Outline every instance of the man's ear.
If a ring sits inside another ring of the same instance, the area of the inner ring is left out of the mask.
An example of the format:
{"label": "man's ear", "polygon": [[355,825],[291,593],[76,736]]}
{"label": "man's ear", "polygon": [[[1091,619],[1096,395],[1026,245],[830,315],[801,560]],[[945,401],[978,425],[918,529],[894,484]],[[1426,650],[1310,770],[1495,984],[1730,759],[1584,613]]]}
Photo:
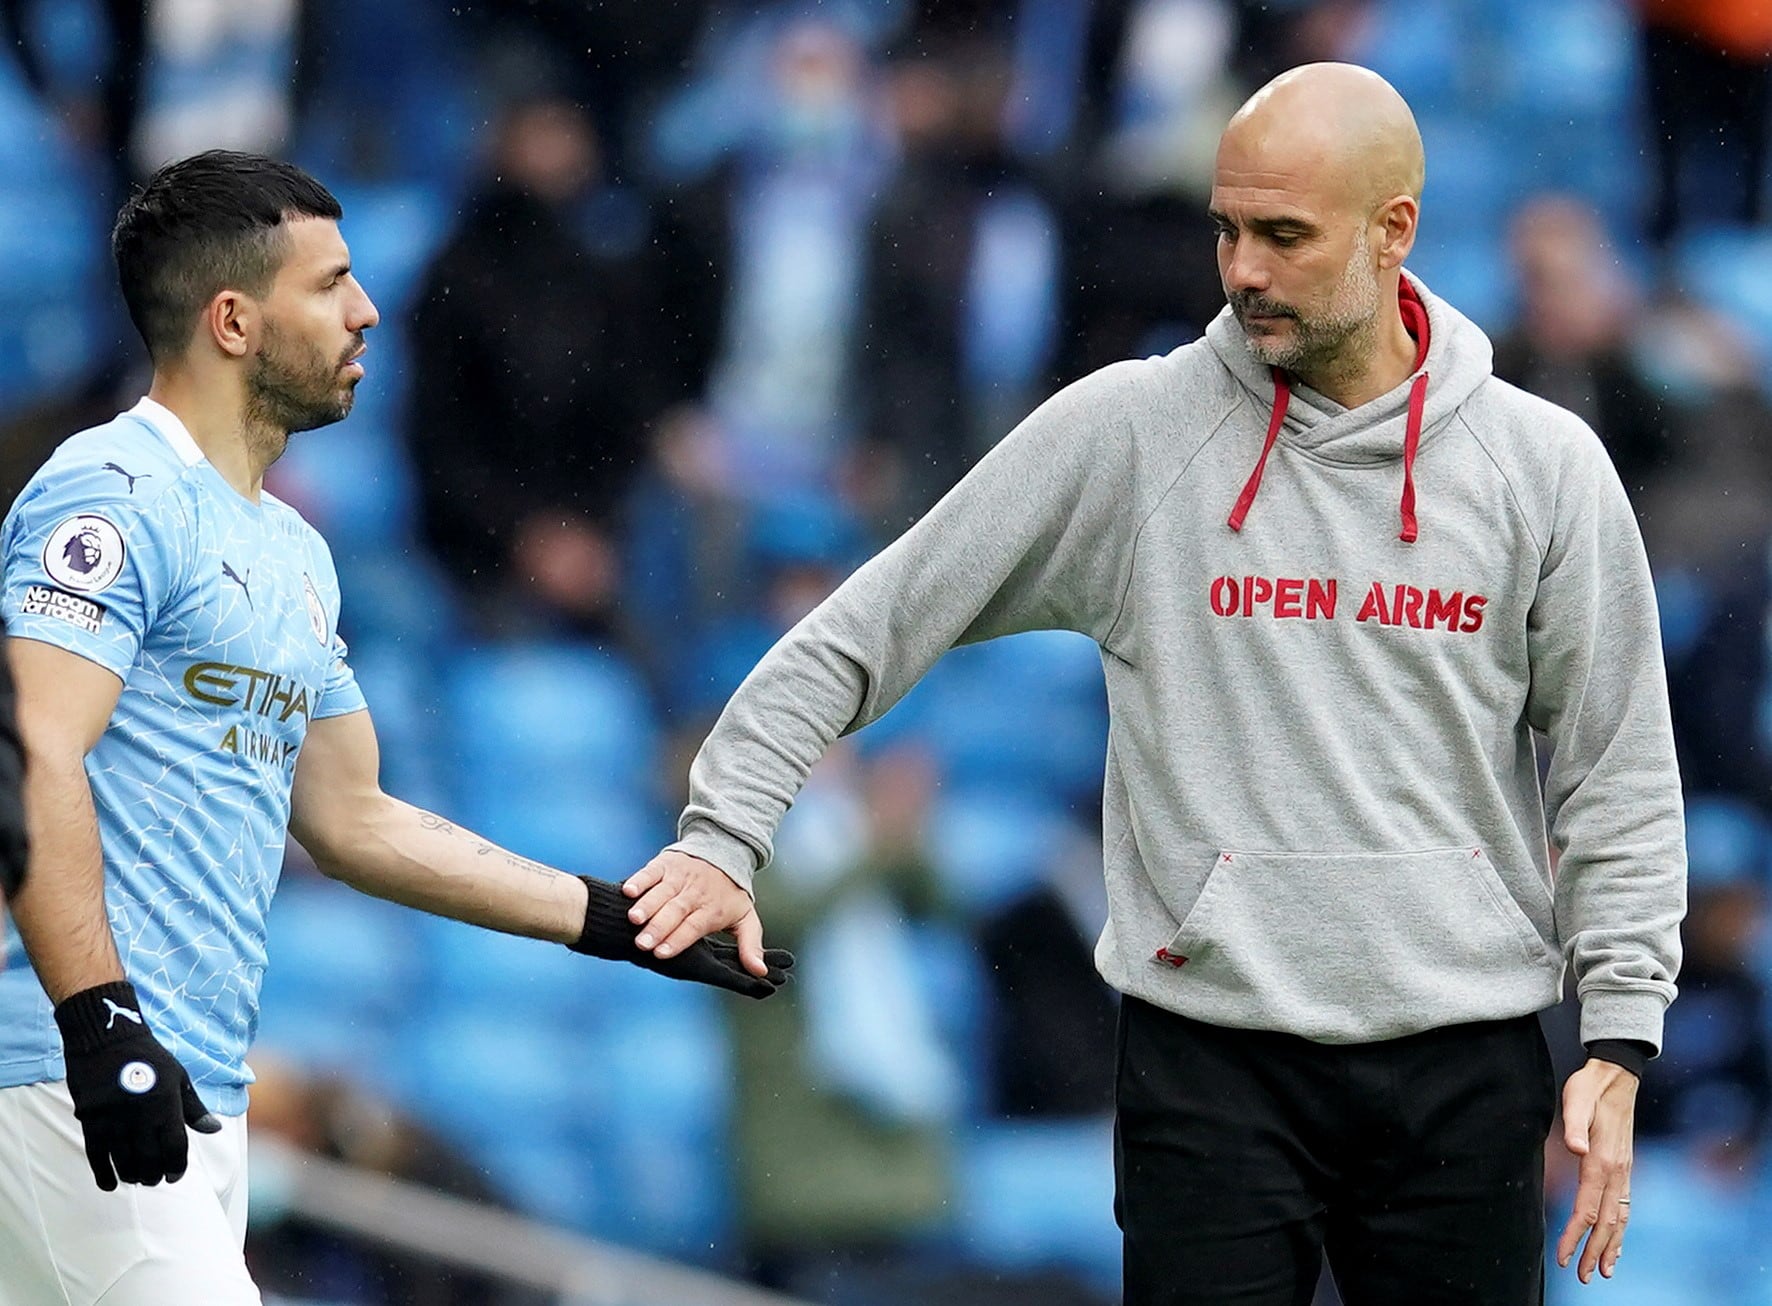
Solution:
{"label": "man's ear", "polygon": [[208,304],[202,319],[203,330],[212,345],[225,355],[237,358],[244,357],[256,348],[263,323],[262,312],[256,300],[238,291],[225,289],[216,294]]}
{"label": "man's ear", "polygon": [[1379,269],[1389,271],[1401,266],[1413,248],[1418,228],[1419,204],[1415,198],[1406,193],[1394,197],[1384,203],[1374,215],[1374,222],[1378,229],[1377,256]]}

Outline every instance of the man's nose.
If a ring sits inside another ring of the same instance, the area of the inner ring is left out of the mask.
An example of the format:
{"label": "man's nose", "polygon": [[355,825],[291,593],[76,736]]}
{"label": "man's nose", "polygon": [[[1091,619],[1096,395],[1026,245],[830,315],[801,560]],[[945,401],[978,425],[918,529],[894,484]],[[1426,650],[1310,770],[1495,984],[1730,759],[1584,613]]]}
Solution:
{"label": "man's nose", "polygon": [[1269,274],[1255,242],[1240,234],[1229,246],[1224,273],[1226,288],[1230,290],[1264,292],[1270,284]]}
{"label": "man's nose", "polygon": [[360,303],[356,307],[356,311],[348,325],[353,332],[360,332],[375,327],[379,322],[379,312],[366,292],[360,294]]}

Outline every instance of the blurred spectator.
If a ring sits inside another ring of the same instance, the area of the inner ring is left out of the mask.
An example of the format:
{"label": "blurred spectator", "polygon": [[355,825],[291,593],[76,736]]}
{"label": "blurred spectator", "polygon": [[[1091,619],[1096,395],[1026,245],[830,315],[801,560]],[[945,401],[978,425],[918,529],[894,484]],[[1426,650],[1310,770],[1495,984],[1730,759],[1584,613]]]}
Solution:
{"label": "blurred spectator", "polygon": [[1758,1162],[1772,1118],[1772,1047],[1768,1040],[1768,1006],[1764,983],[1755,967],[1766,924],[1765,871],[1772,846],[1765,817],[1753,807],[1735,800],[1696,798],[1687,804],[1691,901],[1685,924],[1680,1001],[1669,1009],[1664,1053],[1644,1080],[1637,1115],[1638,1134],[1644,1141],[1670,1137],[1688,1147],[1699,1164],[1747,1182]]}
{"label": "blurred spectator", "polygon": [[924,1299],[903,1293],[917,1238],[938,1226],[951,1196],[949,1140],[957,1104],[958,1071],[941,1043],[931,995],[920,988],[917,937],[943,913],[938,881],[922,842],[935,776],[925,755],[902,749],[865,763],[852,751],[838,750],[808,785],[783,831],[769,894],[771,942],[799,951],[798,982],[769,1002],[732,1006],[738,1079],[734,1125],[739,1207],[748,1257],[764,1281],[815,1301],[893,1302]]}
{"label": "blurred spectator", "polygon": [[602,126],[606,165],[612,177],[626,178],[628,154],[637,130],[636,112],[680,71],[712,5],[708,0],[604,0],[592,5],[579,0],[473,0],[450,6],[460,34],[477,43],[490,89],[496,94],[521,93],[527,79],[539,73],[558,81],[562,90]]}
{"label": "blurred spectator", "polygon": [[1068,380],[1122,359],[1162,354],[1196,337],[1225,304],[1212,253],[1216,233],[1206,214],[1212,162],[1221,126],[1243,97],[1228,71],[1236,33],[1233,11],[1223,0],[1146,0],[1132,6],[1110,84],[1114,106],[1086,183],[1070,196],[1065,210],[1066,293],[1059,373]]}
{"label": "blurred spectator", "polygon": [[1521,303],[1519,320],[1495,340],[1494,374],[1579,415],[1601,436],[1627,488],[1634,494],[1668,461],[1670,450],[1669,419],[1658,394],[1641,376],[1632,351],[1641,309],[1598,214],[1580,200],[1548,194],[1529,201],[1513,219],[1511,247]]}
{"label": "blurred spectator", "polygon": [[107,208],[112,212],[122,205],[135,174],[132,146],[141,100],[142,73],[147,44],[148,0],[105,0],[102,6],[107,39],[105,50],[95,51],[97,66],[89,83],[70,84],[52,68],[35,25],[30,0],[0,0],[0,38],[13,49],[26,82],[35,94],[55,106],[76,137],[93,145],[101,154],[112,176]]}
{"label": "blurred spectator", "polygon": [[905,157],[876,214],[865,286],[867,324],[860,357],[868,435],[875,444],[894,453],[902,469],[904,500],[897,525],[932,504],[1007,430],[1027,414],[1047,388],[1056,345],[1061,253],[1056,216],[1023,165],[1009,151],[1004,136],[1004,99],[1009,83],[1008,53],[997,45],[957,38],[894,65],[888,92]]}
{"label": "blurred spectator", "polygon": [[1764,222],[1768,118],[1772,111],[1772,7],[1763,0],[1639,0],[1643,15],[1648,104],[1657,161],[1657,186],[1649,234],[1662,243],[1692,221],[1755,224]]}
{"label": "blurred spectator", "polygon": [[[544,1306],[544,1296],[470,1272],[455,1270],[429,1258],[397,1252],[278,1209],[274,1183],[255,1183],[246,1254],[256,1282],[266,1291],[371,1306]],[[337,1078],[314,1078],[266,1053],[255,1054],[250,1123],[254,1132],[276,1137],[291,1147],[484,1204],[503,1205],[473,1164],[455,1152],[442,1138],[356,1086]]]}
{"label": "blurred spectator", "polygon": [[1739,322],[1703,304],[1672,298],[1653,306],[1643,329],[1642,371],[1666,397],[1672,457],[1645,486],[1632,486],[1649,556],[1660,573],[1681,570],[1700,574],[1708,589],[1722,594],[1756,582],[1762,558],[1759,544],[1772,533],[1772,417],[1753,344]]}
{"label": "blurred spectator", "polygon": [[1096,971],[1092,952],[1107,915],[1099,830],[1075,831],[1053,851],[1046,881],[1007,905],[981,926],[980,942],[994,997],[990,1044],[996,1113],[1010,1117],[1110,1115],[1114,1107],[1113,1065],[1117,996]]}
{"label": "blurred spectator", "polygon": [[144,175],[169,160],[217,147],[275,154],[290,137],[292,126],[296,33],[301,0],[257,0],[249,5],[220,0],[149,0],[139,114],[132,144],[137,172]]}
{"label": "blurred spectator", "polygon": [[492,164],[460,227],[430,267],[413,320],[414,386],[408,435],[419,484],[423,537],[493,630],[555,627],[601,637],[611,633],[620,566],[610,525],[634,476],[640,456],[642,423],[658,401],[645,368],[653,316],[637,261],[640,234],[601,188],[599,136],[583,110],[554,94],[508,107],[495,125]]}
{"label": "blurred spectator", "polygon": [[681,717],[685,734],[699,738],[746,675],[781,636],[830,594],[864,554],[862,534],[842,508],[824,499],[805,496],[755,508],[746,525],[742,555],[744,571],[732,593],[742,603],[711,612],[690,645],[690,656],[677,663],[677,676],[667,689],[669,706]]}
{"label": "blurred spectator", "polygon": [[1244,85],[1259,86],[1290,67],[1317,61],[1355,61],[1354,54],[1361,46],[1375,6],[1367,0],[1233,0],[1238,22],[1236,71]]}
{"label": "blurred spectator", "polygon": [[767,30],[762,41],[737,48],[758,80],[732,80],[686,90],[661,117],[654,144],[661,170],[679,181],[664,198],[657,275],[681,342],[673,357],[693,386],[701,382],[726,444],[734,491],[750,499],[832,488],[852,436],[851,373],[868,215],[885,161],[885,144],[868,111],[872,75],[862,43],[846,26],[824,17],[808,15]]}
{"label": "blurred spectator", "polygon": [[1772,785],[1772,758],[1766,747],[1772,677],[1768,666],[1767,623],[1772,616],[1772,573],[1766,541],[1741,551],[1748,556],[1716,567],[1680,568],[1676,557],[1662,567],[1659,589],[1679,583],[1697,602],[1698,629],[1682,656],[1669,658],[1669,690],[1683,782],[1689,790],[1731,794],[1746,802],[1763,803]]}

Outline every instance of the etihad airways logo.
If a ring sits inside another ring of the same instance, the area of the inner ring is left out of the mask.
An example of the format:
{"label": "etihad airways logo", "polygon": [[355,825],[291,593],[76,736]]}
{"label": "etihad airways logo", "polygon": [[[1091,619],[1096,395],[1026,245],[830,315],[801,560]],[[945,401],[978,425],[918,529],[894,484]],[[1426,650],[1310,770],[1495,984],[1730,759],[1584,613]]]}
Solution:
{"label": "etihad airways logo", "polygon": [[249,714],[267,717],[274,716],[280,724],[297,715],[305,722],[311,718],[311,696],[307,687],[288,677],[255,668],[219,662],[194,663],[186,670],[183,679],[186,692],[202,703],[222,707],[240,706]]}
{"label": "etihad airways logo", "polygon": [[[1208,598],[1212,612],[1219,617],[1321,620],[1336,620],[1340,588],[1336,578],[1273,578],[1262,576],[1220,576],[1211,582]],[[1486,595],[1373,581],[1368,585],[1353,621],[1469,634],[1480,630],[1487,601]]]}

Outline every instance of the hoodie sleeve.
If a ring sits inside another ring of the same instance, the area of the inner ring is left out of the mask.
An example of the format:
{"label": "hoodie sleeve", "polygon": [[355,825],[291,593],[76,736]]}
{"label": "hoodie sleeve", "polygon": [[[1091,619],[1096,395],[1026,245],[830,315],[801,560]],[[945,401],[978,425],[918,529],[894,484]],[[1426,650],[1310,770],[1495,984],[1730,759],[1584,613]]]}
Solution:
{"label": "hoodie sleeve", "polygon": [[814,765],[835,739],[882,717],[952,646],[1034,629],[1071,629],[1102,640],[1114,623],[1124,594],[1133,524],[1126,413],[1142,364],[1126,362],[1093,374],[1052,397],[1003,440],[923,519],[863,567],[781,639],[738,687],[691,766],[689,799],[674,848],[711,861],[744,887],[771,856],[774,831]]}
{"label": "hoodie sleeve", "polygon": [[1625,491],[1596,437],[1584,429],[1580,445],[1557,479],[1553,516],[1527,630],[1532,682],[1527,707],[1529,723],[1549,736],[1553,751],[1545,788],[1552,840],[1561,853],[1555,879],[1555,915],[1582,1006],[1581,1040],[1637,1039],[1658,1050],[1680,960],[1679,923],[1685,913],[1686,877],[1683,812],[1653,587],[1643,544]]}

